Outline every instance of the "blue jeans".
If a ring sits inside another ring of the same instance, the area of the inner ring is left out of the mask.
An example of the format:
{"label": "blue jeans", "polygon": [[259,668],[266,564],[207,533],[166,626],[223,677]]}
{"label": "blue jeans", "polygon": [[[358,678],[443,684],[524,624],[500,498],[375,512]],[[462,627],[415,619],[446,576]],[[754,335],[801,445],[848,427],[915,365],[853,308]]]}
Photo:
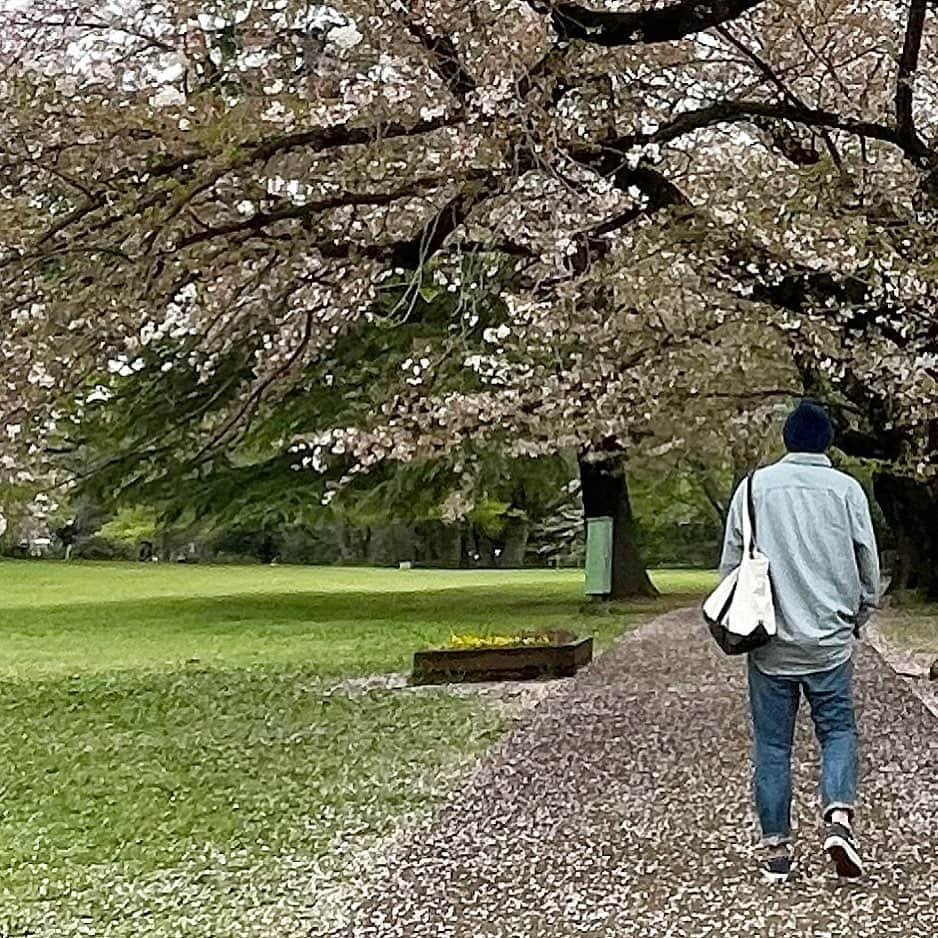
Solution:
{"label": "blue jeans", "polygon": [[776,676],[763,673],[750,660],[749,667],[749,687],[754,739],[754,784],[756,805],[762,829],[764,846],[778,845],[789,842],[792,793],[791,760],[794,731],[801,691],[807,698],[822,754],[821,801],[825,820],[834,809],[843,809],[852,815],[856,796],[858,768],[857,732],[852,693],[853,662],[849,661],[831,670],[800,676]]}

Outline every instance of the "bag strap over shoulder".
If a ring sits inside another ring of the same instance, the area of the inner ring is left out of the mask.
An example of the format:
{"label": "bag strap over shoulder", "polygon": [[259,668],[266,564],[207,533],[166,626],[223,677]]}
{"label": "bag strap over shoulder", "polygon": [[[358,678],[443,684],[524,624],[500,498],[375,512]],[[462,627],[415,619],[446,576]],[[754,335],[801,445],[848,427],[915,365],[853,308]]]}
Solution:
{"label": "bag strap over shoulder", "polygon": [[744,513],[743,530],[744,551],[748,552],[750,557],[754,557],[757,547],[757,538],[756,515],[753,493],[755,470],[747,475],[746,482],[746,509]]}

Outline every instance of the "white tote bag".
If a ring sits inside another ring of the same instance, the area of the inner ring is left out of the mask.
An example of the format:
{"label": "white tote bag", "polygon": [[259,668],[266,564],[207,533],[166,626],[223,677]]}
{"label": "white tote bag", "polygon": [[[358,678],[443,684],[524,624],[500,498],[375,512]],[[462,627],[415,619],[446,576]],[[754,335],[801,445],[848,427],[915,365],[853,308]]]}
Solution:
{"label": "white tote bag", "polygon": [[754,475],[750,474],[745,481],[746,491],[745,509],[743,515],[743,550],[741,564],[730,573],[704,603],[703,612],[711,633],[724,652],[731,655],[747,653],[768,643],[776,633],[776,620],[768,560],[757,548],[753,488]]}

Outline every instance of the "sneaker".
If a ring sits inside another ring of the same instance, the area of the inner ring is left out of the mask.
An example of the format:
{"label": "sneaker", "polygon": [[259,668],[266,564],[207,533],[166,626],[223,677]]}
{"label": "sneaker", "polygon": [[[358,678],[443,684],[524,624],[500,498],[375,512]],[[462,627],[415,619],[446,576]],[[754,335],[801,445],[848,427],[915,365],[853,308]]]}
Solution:
{"label": "sneaker", "polygon": [[824,849],[832,859],[838,876],[847,879],[854,879],[860,877],[863,873],[863,867],[856,841],[850,828],[840,824],[834,823],[829,826],[824,845]]}
{"label": "sneaker", "polygon": [[795,862],[790,852],[783,854],[771,857],[765,861],[763,868],[763,877],[765,881],[774,883],[779,882],[786,882],[790,880],[795,870]]}

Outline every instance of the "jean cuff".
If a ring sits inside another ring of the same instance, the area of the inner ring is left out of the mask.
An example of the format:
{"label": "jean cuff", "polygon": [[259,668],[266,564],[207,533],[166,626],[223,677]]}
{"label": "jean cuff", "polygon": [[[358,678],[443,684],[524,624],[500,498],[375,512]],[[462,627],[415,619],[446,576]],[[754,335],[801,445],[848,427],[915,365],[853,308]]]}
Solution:
{"label": "jean cuff", "polygon": [[832,812],[839,810],[845,811],[852,821],[855,814],[855,808],[852,803],[842,802],[832,802],[825,806],[822,813],[824,821],[830,823]]}
{"label": "jean cuff", "polygon": [[777,834],[763,835],[761,842],[761,847],[776,847],[792,843],[790,833],[786,834]]}

